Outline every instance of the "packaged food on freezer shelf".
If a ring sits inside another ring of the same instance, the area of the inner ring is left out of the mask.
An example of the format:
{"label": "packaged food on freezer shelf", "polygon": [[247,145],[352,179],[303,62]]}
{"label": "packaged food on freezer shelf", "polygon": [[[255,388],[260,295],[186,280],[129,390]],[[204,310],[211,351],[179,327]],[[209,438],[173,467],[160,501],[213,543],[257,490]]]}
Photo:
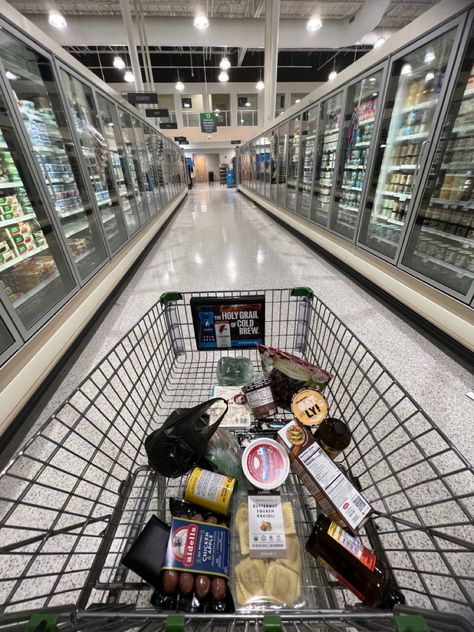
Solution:
{"label": "packaged food on freezer shelf", "polygon": [[[220,428],[235,429],[246,429],[250,428],[252,418],[247,405],[247,401],[240,387],[215,385],[211,387],[211,397],[221,398],[227,401],[228,408],[226,413],[220,424]],[[218,402],[210,409],[210,423],[214,423],[221,414],[225,406],[225,402]]]}
{"label": "packaged food on freezer shelf", "polygon": [[263,372],[270,379],[272,389],[276,404],[290,410],[291,401],[296,392],[305,387],[312,388],[322,392],[333,376],[328,371],[292,354],[264,345],[257,345],[260,355]]}
{"label": "packaged food on freezer shelf", "polygon": [[289,496],[273,492],[237,494],[232,523],[233,570],[232,581],[237,608],[245,611],[249,610],[310,607],[309,596],[303,589],[307,582],[304,573],[303,559],[304,553],[297,530],[292,504]]}
{"label": "packaged food on freezer shelf", "polygon": [[276,436],[277,441],[286,449],[289,457],[291,470],[296,474],[314,497],[322,510],[327,517],[354,533],[367,522],[373,510],[370,505],[336,464],[326,454],[323,449],[316,441],[309,427],[305,426],[295,419],[278,432]]}

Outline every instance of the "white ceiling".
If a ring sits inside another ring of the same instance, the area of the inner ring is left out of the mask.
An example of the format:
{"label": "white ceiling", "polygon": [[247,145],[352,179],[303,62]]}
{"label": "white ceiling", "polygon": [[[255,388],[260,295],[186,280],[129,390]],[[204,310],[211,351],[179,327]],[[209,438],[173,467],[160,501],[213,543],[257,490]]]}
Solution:
{"label": "white ceiling", "polygon": [[[190,17],[200,10],[206,11],[209,17],[226,18],[263,17],[265,13],[265,0],[205,0],[201,2],[189,1],[175,2],[156,0],[140,0],[145,15],[151,16]],[[9,0],[11,5],[25,15],[38,15],[45,14],[51,9],[56,9],[67,15],[120,15],[120,0]],[[341,0],[321,0],[310,2],[303,0],[281,0],[281,18],[307,18],[317,11],[322,18],[341,19],[354,15],[364,5],[363,1]],[[437,3],[439,0],[392,0],[379,25],[380,28],[402,28]],[[129,0],[133,8],[135,0]]]}

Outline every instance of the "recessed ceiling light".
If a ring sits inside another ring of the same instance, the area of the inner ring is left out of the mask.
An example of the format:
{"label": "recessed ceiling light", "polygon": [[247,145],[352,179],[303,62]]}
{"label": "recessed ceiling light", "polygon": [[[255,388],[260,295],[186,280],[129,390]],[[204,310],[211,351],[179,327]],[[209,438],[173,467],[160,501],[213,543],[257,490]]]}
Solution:
{"label": "recessed ceiling light", "polygon": [[251,105],[252,104],[248,101],[245,103],[245,107],[250,107]]}
{"label": "recessed ceiling light", "polygon": [[113,60],[113,66],[118,69],[124,69],[126,64],[125,65],[125,61],[119,56],[115,56]]}
{"label": "recessed ceiling light", "polygon": [[264,82],[261,80],[259,80],[256,85],[256,89],[260,91],[264,89]]}
{"label": "recessed ceiling light", "polygon": [[320,18],[316,17],[313,17],[308,20],[306,28],[311,31],[315,31],[319,30],[322,26],[322,23]]}
{"label": "recessed ceiling light", "polygon": [[227,57],[223,57],[219,65],[222,70],[228,70],[231,66],[231,64],[228,58]]}
{"label": "recessed ceiling light", "polygon": [[175,85],[175,89],[179,91],[185,90],[184,89],[185,87],[182,81],[178,80],[176,84]]}
{"label": "recessed ceiling light", "polygon": [[374,44],[374,48],[377,48],[383,45],[386,40],[385,36],[379,36],[375,42]]}
{"label": "recessed ceiling light", "polygon": [[204,15],[199,15],[194,18],[194,23],[193,21],[194,27],[195,27],[202,30],[208,28],[209,24],[209,22],[208,18]]}
{"label": "recessed ceiling light", "polygon": [[229,76],[227,72],[222,70],[218,76],[218,80],[221,82],[226,82],[229,80]]}
{"label": "recessed ceiling light", "polygon": [[7,79],[12,80],[17,80],[19,77],[15,74],[8,70],[7,70],[5,74],[6,74]]}
{"label": "recessed ceiling light", "polygon": [[188,102],[186,102],[183,104],[184,108],[190,108],[191,106],[192,105]]}
{"label": "recessed ceiling light", "polygon": [[295,103],[299,103],[301,100],[302,99],[297,99],[296,98]]}
{"label": "recessed ceiling light", "polygon": [[334,80],[337,76],[337,72],[334,70],[329,74],[328,79],[330,81]]}
{"label": "recessed ceiling light", "polygon": [[129,70],[127,70],[124,75],[124,80],[127,82],[131,83],[135,81],[135,78],[133,73]]}
{"label": "recessed ceiling light", "polygon": [[67,22],[65,18],[62,14],[57,11],[51,11],[49,14],[48,20],[49,24],[55,28],[60,29],[65,29],[67,26]]}

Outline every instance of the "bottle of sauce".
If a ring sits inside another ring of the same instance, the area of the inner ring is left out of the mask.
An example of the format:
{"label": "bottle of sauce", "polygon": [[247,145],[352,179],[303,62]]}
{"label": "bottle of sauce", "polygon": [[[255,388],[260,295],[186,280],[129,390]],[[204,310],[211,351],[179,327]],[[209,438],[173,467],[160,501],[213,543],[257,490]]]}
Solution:
{"label": "bottle of sauce", "polygon": [[317,426],[315,434],[315,438],[329,457],[334,460],[351,442],[351,433],[347,425],[344,421],[334,418],[328,417]]}
{"label": "bottle of sauce", "polygon": [[386,566],[378,559],[373,551],[363,546],[360,541],[325,516],[320,515],[314,527],[306,546],[306,550],[324,567],[339,580],[340,584],[351,590],[362,603],[368,607],[391,608],[397,603],[404,603],[405,599],[402,594],[398,592],[391,582]]}

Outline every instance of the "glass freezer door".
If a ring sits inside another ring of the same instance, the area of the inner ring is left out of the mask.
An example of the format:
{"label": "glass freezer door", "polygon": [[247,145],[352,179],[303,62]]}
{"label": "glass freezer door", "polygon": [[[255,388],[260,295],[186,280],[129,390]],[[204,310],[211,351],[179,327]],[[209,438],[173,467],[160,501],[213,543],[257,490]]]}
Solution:
{"label": "glass freezer door", "polygon": [[446,115],[423,195],[402,260],[402,266],[416,272],[443,289],[449,288],[460,298],[471,298],[474,276],[474,64],[474,38],[473,33],[461,65],[455,88]]}
{"label": "glass freezer door", "polygon": [[111,165],[113,172],[113,176],[116,183],[121,201],[122,209],[128,234],[130,237],[139,229],[140,225],[135,200],[133,182],[130,172],[120,132],[117,112],[115,107],[111,102],[97,94],[97,99],[100,117],[102,122],[102,126],[111,158]]}
{"label": "glass freezer door", "polygon": [[0,288],[26,330],[30,329],[50,312],[69,294],[76,284],[59,242],[56,231],[48,218],[46,210],[38,194],[22,149],[19,143],[12,119],[4,103],[3,95],[0,95]]}
{"label": "glass freezer door", "polygon": [[141,179],[141,175],[139,171],[139,159],[137,151],[133,132],[131,115],[127,112],[119,109],[120,127],[127,160],[128,169],[132,180],[134,195],[141,225],[145,224],[149,217],[147,203],[143,189]]}
{"label": "glass freezer door", "polygon": [[289,154],[287,184],[287,193],[286,206],[290,211],[296,211],[298,173],[300,158],[301,119],[301,115],[298,115],[289,122],[289,135],[288,150]]}
{"label": "glass freezer door", "polygon": [[[61,69],[60,73],[70,112],[87,168],[106,237],[112,253],[117,251],[127,238],[119,201],[112,172],[106,139],[102,133],[101,124],[96,111],[92,89],[68,73]],[[87,225],[83,222],[79,221],[74,224],[70,221],[69,231],[75,230],[75,235],[80,236],[83,230],[87,230]]]}
{"label": "glass freezer door", "polygon": [[[8,35],[2,30],[0,34],[0,53],[4,66],[37,161],[41,170],[57,215],[61,223],[67,242],[81,279],[85,279],[98,269],[107,257],[106,251],[87,191],[82,178],[77,155],[65,115],[50,61],[44,56]],[[79,235],[75,227],[80,224],[83,228]]]}
{"label": "glass freezer door", "polygon": [[0,366],[5,362],[20,344],[15,338],[12,334],[2,316],[2,311],[0,306]]}
{"label": "glass freezer door", "polygon": [[331,215],[331,228],[339,234],[352,240],[355,234],[357,224],[362,192],[364,187],[370,146],[372,140],[376,113],[378,104],[382,77],[382,70],[365,78],[361,81],[349,87],[344,120],[342,156],[336,187],[334,209]]}
{"label": "glass freezer door", "polygon": [[277,199],[277,192],[278,188],[277,179],[278,153],[278,129],[273,129],[270,135],[269,142],[269,147],[270,157],[268,181],[269,183],[269,195],[270,199],[275,200]]}
{"label": "glass freezer door", "polygon": [[311,220],[323,226],[327,226],[328,222],[336,164],[338,138],[341,124],[342,112],[343,93],[341,91],[321,104],[321,113],[318,132],[317,147],[311,215]]}
{"label": "glass freezer door", "polygon": [[[148,126],[143,126],[144,131],[145,145],[147,152],[149,168],[149,173],[150,181],[156,202],[156,204],[150,208],[152,214],[157,214],[162,207],[159,185],[158,162],[155,158],[156,154],[156,150],[154,150],[154,144],[155,138],[153,130]],[[170,156],[170,157],[172,161],[172,156]],[[171,165],[170,164],[172,170],[172,163]]]}
{"label": "glass freezer door", "polygon": [[401,56],[393,62],[383,117],[380,138],[374,162],[374,170],[358,241],[390,259],[395,260],[411,200],[416,191],[417,177],[427,153],[428,146],[435,124],[434,115],[444,81],[448,62],[457,29],[452,29],[427,44]]}
{"label": "glass freezer door", "polygon": [[140,189],[142,193],[142,198],[145,197],[147,205],[147,212],[146,221],[148,221],[149,217],[156,212],[156,206],[154,198],[152,181],[146,146],[145,138],[141,121],[134,117],[132,117],[133,127],[137,151],[138,162],[137,163],[137,173],[139,180]]}
{"label": "glass freezer door", "polygon": [[286,122],[278,127],[278,171],[277,175],[278,187],[278,194],[277,201],[282,206],[286,205],[287,160],[288,150],[288,123]]}
{"label": "glass freezer door", "polygon": [[318,118],[319,106],[316,106],[311,109],[303,112],[302,121],[302,136],[301,141],[300,166],[298,188],[297,213],[309,219],[312,196],[314,158],[316,131],[317,122]]}

